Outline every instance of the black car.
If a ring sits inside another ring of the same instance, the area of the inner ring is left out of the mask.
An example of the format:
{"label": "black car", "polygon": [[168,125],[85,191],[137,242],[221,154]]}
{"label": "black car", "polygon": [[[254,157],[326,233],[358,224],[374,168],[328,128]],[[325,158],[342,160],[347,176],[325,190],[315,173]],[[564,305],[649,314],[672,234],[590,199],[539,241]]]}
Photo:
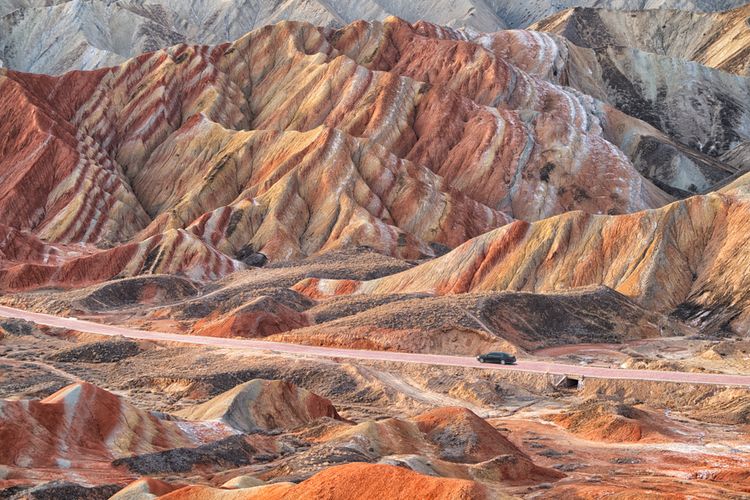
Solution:
{"label": "black car", "polygon": [[477,356],[477,360],[482,363],[511,364],[516,364],[516,357],[510,354],[503,352],[490,352]]}

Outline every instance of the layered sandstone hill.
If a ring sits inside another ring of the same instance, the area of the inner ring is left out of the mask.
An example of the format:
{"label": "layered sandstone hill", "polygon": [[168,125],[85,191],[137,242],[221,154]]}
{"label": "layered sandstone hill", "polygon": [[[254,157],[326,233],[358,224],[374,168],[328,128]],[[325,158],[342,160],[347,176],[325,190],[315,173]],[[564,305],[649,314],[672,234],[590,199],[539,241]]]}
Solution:
{"label": "layered sandstone hill", "polygon": [[283,381],[254,380],[187,411],[190,421],[167,419],[137,408],[122,398],[88,383],[73,384],[42,400],[0,400],[0,465],[3,473],[0,477],[0,488],[46,479],[56,469],[67,480],[85,481],[95,485],[132,479],[134,475],[152,472],[185,472],[192,469],[209,471],[218,468],[248,463],[257,455],[280,452],[284,444],[262,435],[270,429],[278,433],[327,417],[340,418],[329,401]]}
{"label": "layered sandstone hill", "polygon": [[750,26],[747,22],[750,11],[750,6],[741,4],[736,9],[717,13],[700,13],[683,10],[657,9],[634,12],[620,12],[611,10],[590,8],[577,8],[565,11],[532,25],[530,29],[553,32],[564,36],[576,45],[583,47],[601,48],[606,46],[629,47],[682,59],[693,60],[706,66],[746,76],[750,67]]}
{"label": "layered sandstone hill", "polygon": [[177,414],[189,420],[219,420],[240,431],[249,433],[259,430],[291,429],[324,417],[341,419],[330,401],[284,381],[270,381],[257,379],[241,384],[217,397],[197,406],[185,410]]}
{"label": "layered sandstone hill", "polygon": [[[600,126],[602,137],[622,150],[640,172],[666,189],[691,192],[705,189],[736,169],[702,153],[699,149],[673,141],[657,130],[595,99],[559,86],[582,81],[579,89],[617,105],[627,102],[610,96],[606,89],[609,84],[600,72],[613,72],[603,69],[595,73],[597,63],[591,52],[570,45],[561,40],[531,32],[507,31],[470,37],[463,33],[419,22],[414,27],[392,20],[381,25],[360,23],[334,33],[335,46],[367,67],[394,72],[432,84],[444,85],[481,104],[496,106],[501,109],[530,109],[543,114],[538,118],[569,112],[584,130]],[[726,84],[739,97],[747,94],[747,85],[743,78]],[[729,131],[738,124],[731,120],[711,129],[711,133],[737,134]],[[633,73],[645,80],[654,80],[649,68],[640,68]],[[440,46],[438,71],[433,60],[423,57]],[[464,71],[466,67],[486,69],[479,78],[471,76],[475,71]],[[698,129],[699,141],[709,142],[710,133]],[[661,98],[647,108],[653,113],[659,112],[658,105],[667,99]],[[647,98],[647,91],[635,88],[632,93],[638,98]],[[712,89],[719,83],[708,79],[700,84]],[[744,117],[740,111],[737,121],[742,124]],[[546,164],[553,170],[555,161]]]}
{"label": "layered sandstone hill", "polygon": [[69,386],[42,400],[0,400],[0,464],[6,469],[0,481],[24,483],[30,479],[46,477],[50,469],[67,470],[76,477],[104,484],[108,481],[123,479],[123,474],[112,469],[110,460],[138,453],[150,453],[171,448],[196,445],[195,440],[173,423],[161,421],[147,412],[137,408],[108,392],[86,383],[80,383]]}
{"label": "layered sandstone hill", "polygon": [[[665,133],[690,150],[709,155],[713,160],[708,168],[731,169],[750,165],[750,157],[741,154],[743,144],[747,144],[750,131],[750,79],[683,59],[678,55],[660,55],[630,47],[611,45],[592,48],[578,47],[564,37],[544,33],[514,30],[482,35],[474,40],[489,48],[528,73],[556,84],[569,86],[612,105],[629,115],[645,121]],[[676,170],[687,174],[686,165],[675,165]],[[661,163],[670,163],[671,157],[661,154]],[[697,189],[705,189],[704,184]]]}
{"label": "layered sandstone hill", "polygon": [[225,500],[236,499],[276,500],[306,498],[326,498],[332,500],[347,500],[353,498],[428,498],[438,500],[475,500],[489,499],[490,495],[486,488],[475,482],[461,479],[444,479],[422,475],[401,467],[379,464],[352,463],[329,468],[298,484],[282,483],[228,491],[204,486],[189,486],[172,492],[160,497],[165,500],[185,500],[199,498],[208,500],[221,499]]}
{"label": "layered sandstone hill", "polygon": [[591,399],[564,412],[550,416],[551,420],[573,433],[586,439],[608,442],[645,442],[678,441],[680,437],[680,431],[674,428],[674,423],[665,421],[663,417],[653,412],[623,404],[616,403],[609,401],[599,401]]}
{"label": "layered sandstone hill", "polygon": [[[335,477],[334,485],[327,482],[325,488],[341,488],[341,495],[369,495],[378,488],[383,495],[384,478],[394,479],[389,471],[398,470],[406,484],[398,484],[401,492],[413,481],[437,495],[442,487],[459,485],[450,495],[466,490],[469,499],[489,488],[555,481],[565,476],[560,472],[540,466],[485,420],[465,408],[441,408],[414,417],[367,420],[357,424],[342,419],[328,400],[281,380],[252,380],[200,405],[189,406],[181,413],[191,420],[182,420],[178,416],[145,412],[115,395],[86,383],[74,384],[42,400],[0,400],[0,490],[20,492],[54,478],[86,484],[79,486],[67,484],[88,499],[102,496],[93,490],[106,487],[107,497],[122,489],[116,498],[140,498],[139,495],[166,494],[192,482],[224,484],[226,494],[252,494],[284,491],[285,498],[316,490],[320,477]],[[363,467],[382,472],[376,478],[347,478],[347,470]],[[193,487],[178,495],[210,494],[209,490]],[[357,462],[342,472],[330,466]],[[290,485],[305,480],[297,489],[289,490]],[[61,496],[66,485],[57,485]],[[260,490],[244,491],[259,485]]]}
{"label": "layered sandstone hill", "polygon": [[[198,280],[217,278],[259,262],[259,251],[273,261],[295,258],[361,244],[403,259],[435,255],[436,248],[451,248],[514,219],[535,220],[576,209],[592,213],[624,213],[662,206],[672,199],[637,172],[658,171],[660,152],[680,157],[672,175],[653,175],[658,182],[681,190],[686,179],[707,184],[730,175],[697,153],[687,152],[658,130],[587,96],[526,73],[481,43],[447,37],[445,30],[425,23],[413,26],[392,17],[385,23],[356,23],[340,31],[325,31],[304,23],[283,23],[258,30],[235,42],[213,47],[181,46],[139,57],[115,68],[53,77],[5,71],[0,78],[2,106],[2,181],[0,211],[15,214],[3,225],[1,283],[5,290],[55,284],[65,286],[148,273],[183,274]],[[646,152],[659,152],[652,162]]]}
{"label": "layered sandstone hill", "polygon": [[497,290],[545,292],[604,283],[649,309],[670,313],[708,331],[731,329],[744,332],[750,321],[750,276],[747,272],[749,207],[747,175],[735,184],[727,187],[726,192],[690,198],[659,209],[621,216],[604,216],[573,212],[534,223],[518,221],[470,241],[445,256],[398,274],[370,281],[308,279],[295,286],[296,290],[315,297],[349,294],[418,293],[451,294]]}
{"label": "layered sandstone hill", "polygon": [[694,11],[711,11],[728,9],[742,4],[742,0],[620,0],[603,2],[598,0],[551,2],[547,0],[536,0],[522,4],[505,0],[405,1],[362,0],[355,2],[340,0],[289,1],[213,0],[200,1],[180,0],[149,2],[142,0],[2,0],[0,8],[0,65],[23,71],[57,74],[76,69],[91,69],[118,64],[145,51],[151,51],[181,43],[214,44],[237,39],[250,30],[285,20],[307,21],[320,26],[339,27],[359,19],[374,21],[395,15],[413,22],[421,20],[458,28],[465,28],[469,32],[493,32],[508,26],[518,28],[551,15],[562,9],[583,5],[631,10],[647,8],[676,8]]}

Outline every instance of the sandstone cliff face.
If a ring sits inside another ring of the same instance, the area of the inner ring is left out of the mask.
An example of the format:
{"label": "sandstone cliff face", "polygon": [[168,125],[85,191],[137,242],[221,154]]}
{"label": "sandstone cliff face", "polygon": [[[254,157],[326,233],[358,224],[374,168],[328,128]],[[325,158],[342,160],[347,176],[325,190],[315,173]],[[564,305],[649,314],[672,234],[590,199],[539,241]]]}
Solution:
{"label": "sandstone cliff face", "polygon": [[519,221],[470,241],[445,256],[402,273],[372,281],[360,282],[309,279],[297,285],[296,289],[312,295],[334,295],[338,293],[423,293],[450,294],[492,290],[552,291],[597,284],[604,284],[634,299],[646,308],[672,313],[708,331],[729,328],[739,331],[746,329],[750,318],[750,298],[747,293],[750,278],[745,265],[749,258],[747,241],[748,199],[743,186],[733,186],[727,193],[695,197],[655,210],[614,217],[572,212],[531,224]]}
{"label": "sandstone cliff face", "polygon": [[22,243],[3,241],[10,249],[0,271],[6,290],[54,284],[72,285],[146,273],[176,273],[200,280],[213,279],[246,267],[241,261],[258,250],[273,260],[296,258],[349,246],[364,245],[403,259],[434,255],[435,245],[451,248],[514,219],[536,220],[578,208],[590,213],[625,213],[665,205],[671,198],[642,177],[608,130],[616,129],[632,143],[628,130],[646,131],[653,142],[670,147],[671,141],[654,129],[607,106],[528,74],[476,42],[447,39],[435,25],[410,25],[394,18],[383,24],[356,23],[341,31],[320,30],[305,23],[283,23],[253,32],[234,43],[210,47],[183,45],[139,57],[115,68],[53,77],[5,71],[0,78],[3,106],[3,183],[0,210],[15,214],[7,231],[22,231]]}

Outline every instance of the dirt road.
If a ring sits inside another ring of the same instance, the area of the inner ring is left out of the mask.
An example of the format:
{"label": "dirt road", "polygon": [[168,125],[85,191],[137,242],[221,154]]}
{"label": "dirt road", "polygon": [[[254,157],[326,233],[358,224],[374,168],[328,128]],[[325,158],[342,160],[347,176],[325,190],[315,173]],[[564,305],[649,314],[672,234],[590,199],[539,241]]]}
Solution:
{"label": "dirt road", "polygon": [[505,370],[596,378],[653,381],[750,387],[750,376],[738,375],[623,369],[573,365],[541,361],[521,360],[513,366],[482,364],[472,357],[459,356],[345,349],[290,344],[257,340],[229,338],[219,338],[140,330],[26,311],[0,306],[0,316],[28,320],[39,324],[110,336],[120,336],[135,339],[193,344],[235,349],[246,349],[318,357],[370,360]]}

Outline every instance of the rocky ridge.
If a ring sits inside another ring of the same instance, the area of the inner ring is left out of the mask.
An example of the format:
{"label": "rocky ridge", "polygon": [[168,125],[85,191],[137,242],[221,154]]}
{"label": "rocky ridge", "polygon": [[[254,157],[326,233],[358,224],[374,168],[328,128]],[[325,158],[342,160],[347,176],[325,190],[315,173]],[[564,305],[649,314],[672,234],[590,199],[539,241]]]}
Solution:
{"label": "rocky ridge", "polygon": [[[253,32],[231,45],[208,47],[183,46],[142,56],[114,69],[52,77],[5,72],[1,82],[7,103],[4,127],[19,139],[3,145],[4,159],[8,164],[0,206],[15,206],[17,217],[5,231],[2,282],[7,290],[54,284],[73,285],[147,273],[183,274],[197,280],[214,279],[244,268],[259,251],[272,260],[291,259],[353,245],[365,245],[404,259],[434,255],[434,245],[451,248],[515,218],[534,220],[577,208],[594,213],[622,213],[662,206],[671,198],[643,177],[617,144],[644,142],[675,151],[676,145],[659,131],[604,104],[531,76],[475,42],[447,39],[438,27],[391,19],[384,24],[357,23],[327,35],[308,24],[285,23]],[[462,52],[453,68],[432,75],[430,62],[417,53],[452,54]],[[310,188],[325,171],[326,183]],[[167,177],[173,188],[159,188]],[[70,94],[71,87],[87,90]]]}
{"label": "rocky ridge", "polygon": [[531,224],[519,221],[472,240],[447,255],[398,274],[366,282],[308,279],[295,286],[296,290],[314,297],[334,296],[339,294],[428,293],[441,295],[496,290],[514,290],[540,293],[603,283],[650,309],[667,313],[687,321],[703,331],[744,330],[750,317],[750,305],[746,291],[749,277],[742,264],[748,259],[745,227],[748,221],[747,177],[737,184],[726,187],[725,192],[690,198],[659,209],[621,216],[603,216],[572,212]]}
{"label": "rocky ridge", "polygon": [[119,64],[143,52],[157,50],[181,43],[200,44],[215,44],[235,40],[251,30],[286,20],[305,21],[321,26],[338,28],[357,20],[382,21],[391,14],[412,22],[422,20],[455,28],[463,28],[470,32],[493,32],[507,27],[522,28],[564,9],[577,6],[608,7],[626,10],[673,8],[699,12],[724,10],[743,4],[740,0],[705,1],[679,0],[635,0],[602,2],[593,0],[554,2],[538,0],[521,5],[514,2],[489,0],[431,1],[420,0],[408,2],[373,0],[350,2],[341,0],[307,1],[203,0],[199,2],[184,0],[172,0],[168,2],[147,2],[143,0],[4,0],[0,5],[0,59],[4,66],[23,71],[57,74],[76,69],[92,69]]}

